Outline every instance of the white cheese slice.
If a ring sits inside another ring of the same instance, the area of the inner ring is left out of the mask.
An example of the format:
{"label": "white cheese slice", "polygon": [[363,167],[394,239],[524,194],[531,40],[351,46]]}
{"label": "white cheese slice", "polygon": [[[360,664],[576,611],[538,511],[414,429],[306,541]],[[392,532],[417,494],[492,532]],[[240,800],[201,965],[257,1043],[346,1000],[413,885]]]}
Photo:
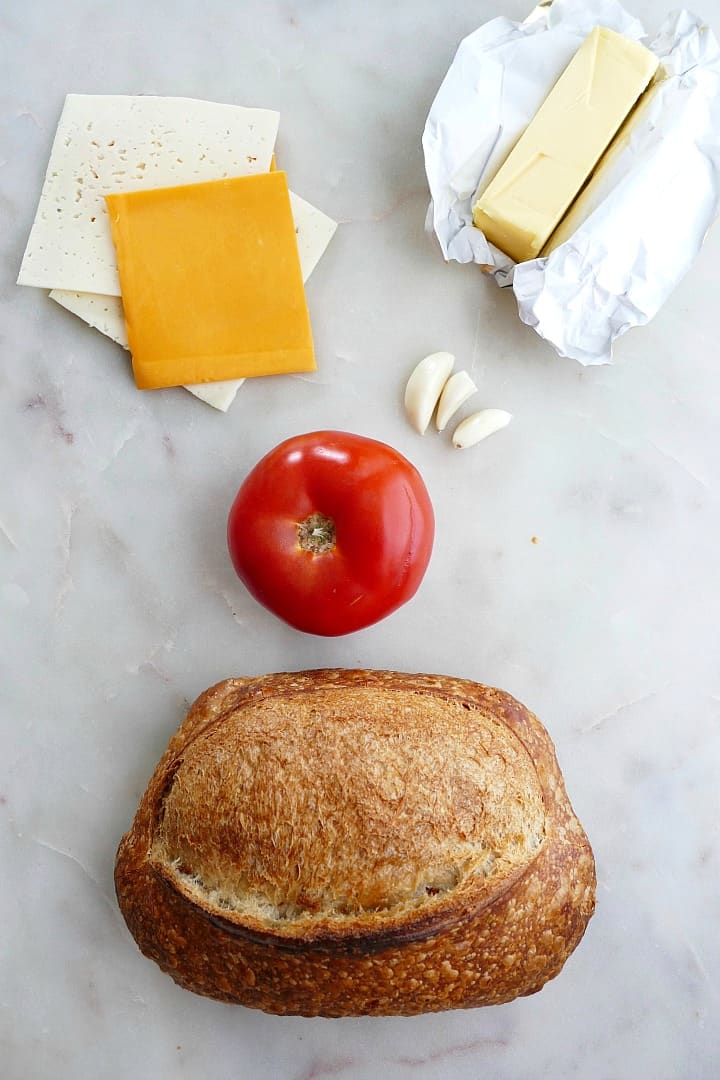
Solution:
{"label": "white cheese slice", "polygon": [[[127,349],[128,344],[121,299],[115,296],[87,292],[53,289],[49,294],[52,299]],[[337,227],[337,222],[291,191],[290,197],[297,238],[299,259],[304,282],[308,280],[324,252]],[[185,387],[203,401],[224,412],[229,408],[243,379],[238,379]]]}
{"label": "white cheese slice", "polygon": [[325,251],[337,228],[337,223],[325,213],[291,191],[289,195],[296,232],[299,260],[303,281],[306,283]]}
{"label": "white cheese slice", "polygon": [[52,289],[49,294],[50,298],[85,321],[91,327],[98,330],[126,349],[129,349],[121,298],[107,295],[57,289]]}
{"label": "white cheese slice", "polygon": [[114,191],[161,187],[264,172],[269,170],[279,122],[278,112],[182,98],[72,94],[67,96],[54,141],[43,188],[18,278],[18,284],[118,296],[120,287],[104,196]]}

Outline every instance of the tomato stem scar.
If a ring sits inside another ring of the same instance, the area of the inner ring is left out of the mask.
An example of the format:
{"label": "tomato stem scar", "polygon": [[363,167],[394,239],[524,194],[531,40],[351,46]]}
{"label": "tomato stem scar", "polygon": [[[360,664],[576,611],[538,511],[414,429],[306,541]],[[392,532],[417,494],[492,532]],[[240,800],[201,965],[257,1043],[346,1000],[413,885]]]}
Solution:
{"label": "tomato stem scar", "polygon": [[325,515],[318,513],[313,513],[296,526],[299,546],[304,551],[317,555],[326,553],[334,549],[336,545],[336,531],[334,521]]}

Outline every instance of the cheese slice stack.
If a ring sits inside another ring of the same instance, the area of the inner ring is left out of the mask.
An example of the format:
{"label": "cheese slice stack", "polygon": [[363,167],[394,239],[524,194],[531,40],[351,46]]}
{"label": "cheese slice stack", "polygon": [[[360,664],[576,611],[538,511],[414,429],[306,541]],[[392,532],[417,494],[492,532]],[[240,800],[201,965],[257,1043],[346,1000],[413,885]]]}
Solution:
{"label": "cheese slice stack", "polygon": [[588,36],[490,184],[473,204],[473,220],[489,241],[517,262],[537,258],[655,73],[659,59],[641,44],[606,28],[596,27]]}
{"label": "cheese slice stack", "polygon": [[[123,345],[127,346],[117,265],[104,195],[268,173],[271,168],[279,118],[272,110],[252,109],[182,98],[79,95],[67,96],[55,138],[38,207],[18,279],[20,284],[49,288],[53,299]],[[312,272],[337,227],[329,217],[291,193],[290,198],[303,280]],[[243,379],[231,379],[186,387],[215,407],[226,411]]]}

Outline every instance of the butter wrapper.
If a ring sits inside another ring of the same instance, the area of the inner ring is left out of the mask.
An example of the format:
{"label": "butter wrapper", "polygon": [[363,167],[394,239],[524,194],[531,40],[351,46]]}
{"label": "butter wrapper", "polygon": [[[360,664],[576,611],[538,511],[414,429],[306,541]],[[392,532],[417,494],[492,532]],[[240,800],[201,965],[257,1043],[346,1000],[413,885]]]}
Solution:
{"label": "butter wrapper", "polygon": [[614,0],[558,0],[538,7],[522,24],[498,17],[468,36],[461,44],[431,108],[422,138],[431,198],[427,226],[435,232],[446,259],[479,264],[502,286],[513,287],[520,317],[560,353],[586,365],[612,362],[612,343],[629,328],[649,322],[691,266],[720,207],[720,45],[701,19],[684,10],[670,14],[648,47],[659,57],[659,73],[629,122],[619,134],[555,235],[563,241],[547,256],[517,265],[491,244],[472,223],[471,205],[476,192],[488,184],[589,32],[598,24],[638,40],[646,38],[643,26]]}

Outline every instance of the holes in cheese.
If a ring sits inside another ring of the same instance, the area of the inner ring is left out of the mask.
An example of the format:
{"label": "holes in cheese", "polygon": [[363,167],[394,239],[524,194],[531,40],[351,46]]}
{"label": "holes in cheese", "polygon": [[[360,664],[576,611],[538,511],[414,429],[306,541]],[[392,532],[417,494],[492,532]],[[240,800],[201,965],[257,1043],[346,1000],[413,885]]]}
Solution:
{"label": "holes in cheese", "polygon": [[176,187],[116,194],[106,196],[118,264],[128,338],[137,386],[145,389],[315,369],[312,336],[285,173],[276,171],[265,174]]}

